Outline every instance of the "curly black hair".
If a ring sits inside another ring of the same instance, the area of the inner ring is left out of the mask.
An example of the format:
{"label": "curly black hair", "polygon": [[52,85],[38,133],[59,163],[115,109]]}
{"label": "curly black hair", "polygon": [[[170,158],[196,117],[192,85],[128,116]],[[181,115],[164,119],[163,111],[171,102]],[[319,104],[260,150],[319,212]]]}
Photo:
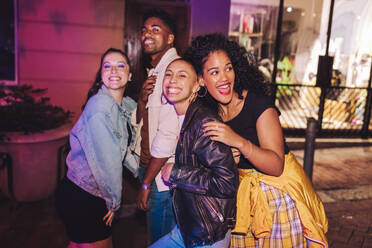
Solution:
{"label": "curly black hair", "polygon": [[122,55],[126,60],[126,61],[129,66],[129,70],[131,73],[131,67],[129,59],[126,53],[123,51],[119,49],[113,48],[109,48],[102,54],[100,62],[100,66],[96,74],[96,77],[92,85],[87,94],[87,98],[85,102],[82,107],[82,110],[84,110],[84,108],[89,99],[96,94],[102,86],[103,83],[101,75],[102,69],[103,61],[106,55],[110,53],[118,53]]}
{"label": "curly black hair", "polygon": [[226,52],[226,53],[230,59],[235,72],[235,76],[234,91],[238,92],[239,98],[243,98],[242,93],[244,89],[252,90],[259,93],[270,95],[270,85],[266,83],[263,75],[250,55],[245,48],[233,41],[229,41],[224,35],[217,33],[209,34],[198,36],[193,39],[190,47],[185,52],[183,56],[186,60],[191,61],[198,75],[203,75],[203,69],[204,65],[207,60],[209,55],[214,52],[220,50]]}

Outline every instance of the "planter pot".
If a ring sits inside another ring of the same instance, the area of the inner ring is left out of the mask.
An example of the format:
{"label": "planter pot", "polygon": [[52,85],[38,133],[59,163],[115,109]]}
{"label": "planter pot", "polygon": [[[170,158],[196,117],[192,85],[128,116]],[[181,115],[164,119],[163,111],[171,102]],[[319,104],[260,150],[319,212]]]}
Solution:
{"label": "planter pot", "polygon": [[3,165],[0,169],[0,189],[7,195],[18,201],[37,201],[51,196],[54,192],[57,182],[64,173],[65,165],[63,158],[63,149],[67,143],[71,125],[64,125],[56,129],[46,131],[42,133],[38,133],[26,135],[17,132],[6,134],[11,139],[0,143],[0,153],[3,153]]}

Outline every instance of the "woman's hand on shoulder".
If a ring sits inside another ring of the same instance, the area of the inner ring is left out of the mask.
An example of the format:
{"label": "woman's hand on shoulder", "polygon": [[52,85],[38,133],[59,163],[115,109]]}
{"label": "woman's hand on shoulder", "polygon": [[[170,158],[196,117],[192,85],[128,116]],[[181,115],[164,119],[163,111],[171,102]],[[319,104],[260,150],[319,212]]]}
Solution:
{"label": "woman's hand on shoulder", "polygon": [[242,144],[244,139],[230,128],[229,126],[221,122],[217,121],[212,121],[205,123],[203,126],[204,135],[206,136],[210,136],[211,141],[212,140],[221,142],[229,146],[239,148]]}

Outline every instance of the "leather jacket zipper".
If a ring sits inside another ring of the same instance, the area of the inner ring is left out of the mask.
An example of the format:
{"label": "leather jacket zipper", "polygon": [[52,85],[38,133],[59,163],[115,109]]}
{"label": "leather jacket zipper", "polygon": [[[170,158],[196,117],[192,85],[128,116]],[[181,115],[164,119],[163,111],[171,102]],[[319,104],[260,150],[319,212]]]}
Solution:
{"label": "leather jacket zipper", "polygon": [[217,216],[221,223],[225,222],[224,221],[224,218],[222,214],[218,212],[213,203],[208,197],[205,197],[206,202],[212,212]]}
{"label": "leather jacket zipper", "polygon": [[199,198],[198,196],[195,196],[195,200],[197,204],[197,208],[204,224],[206,228],[208,234],[208,238],[211,239],[212,237],[211,233],[212,227],[210,225],[209,221],[208,221],[205,213],[205,209],[203,208]]}

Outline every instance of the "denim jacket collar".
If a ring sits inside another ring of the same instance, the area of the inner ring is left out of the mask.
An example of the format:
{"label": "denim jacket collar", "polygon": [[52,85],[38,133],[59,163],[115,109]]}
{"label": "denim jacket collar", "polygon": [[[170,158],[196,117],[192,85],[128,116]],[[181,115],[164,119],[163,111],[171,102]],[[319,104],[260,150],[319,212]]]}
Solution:
{"label": "denim jacket collar", "polygon": [[121,105],[117,103],[107,88],[103,83],[102,86],[100,90],[99,91],[100,93],[105,95],[109,95],[112,99],[119,107],[119,111],[124,114],[124,116],[130,119],[131,117],[131,112],[136,108],[136,104],[131,98],[127,96],[123,97]]}

